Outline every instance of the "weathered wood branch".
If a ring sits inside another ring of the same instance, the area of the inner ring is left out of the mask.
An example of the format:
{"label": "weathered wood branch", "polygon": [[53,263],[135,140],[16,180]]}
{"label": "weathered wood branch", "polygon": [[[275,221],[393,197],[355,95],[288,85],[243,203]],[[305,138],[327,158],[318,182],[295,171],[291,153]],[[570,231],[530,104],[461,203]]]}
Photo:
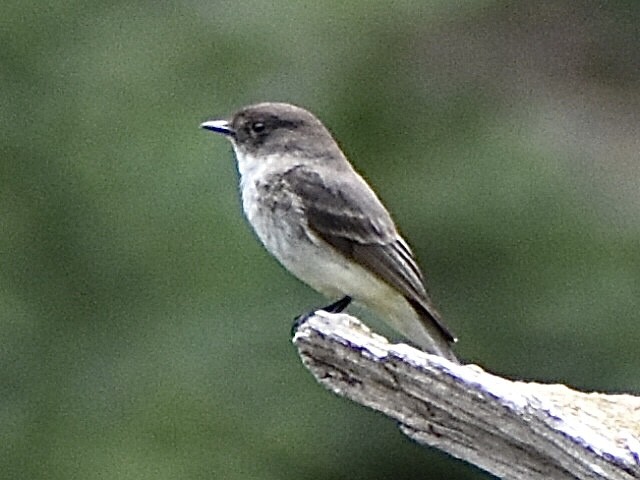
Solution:
{"label": "weathered wood branch", "polygon": [[578,392],[565,386],[508,380],[486,372],[476,365],[458,365],[403,344],[390,344],[385,338],[373,333],[353,316],[318,311],[297,327],[293,340],[304,364],[321,384],[337,394],[384,413],[399,422],[402,431],[417,442],[437,448],[477,466],[501,478],[526,479],[640,479],[640,397]]}

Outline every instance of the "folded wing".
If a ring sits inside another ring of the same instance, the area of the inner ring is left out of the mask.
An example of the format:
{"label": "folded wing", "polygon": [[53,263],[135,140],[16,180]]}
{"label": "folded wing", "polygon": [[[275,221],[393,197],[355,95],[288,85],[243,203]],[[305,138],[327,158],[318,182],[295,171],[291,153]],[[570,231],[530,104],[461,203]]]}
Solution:
{"label": "folded wing", "polygon": [[448,341],[455,341],[455,337],[443,323],[437,311],[431,302],[426,291],[422,274],[409,247],[398,233],[389,214],[377,197],[360,176],[349,171],[349,182],[342,182],[339,172],[324,176],[303,166],[297,166],[285,173],[283,178],[302,200],[310,228],[342,255],[365,267],[403,295],[425,321],[432,321]]}

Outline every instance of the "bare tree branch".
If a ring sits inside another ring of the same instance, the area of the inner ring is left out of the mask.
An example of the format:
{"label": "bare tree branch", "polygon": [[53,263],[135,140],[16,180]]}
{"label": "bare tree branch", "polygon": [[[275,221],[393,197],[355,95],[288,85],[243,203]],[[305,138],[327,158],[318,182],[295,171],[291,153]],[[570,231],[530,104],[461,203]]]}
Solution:
{"label": "bare tree branch", "polygon": [[457,365],[437,356],[430,355],[404,344],[390,344],[385,338],[373,333],[353,316],[317,311],[298,326],[293,341],[304,364],[321,384],[333,392],[381,412],[398,421],[403,432],[421,444],[433,446],[502,478],[527,479],[640,479],[640,397],[579,392],[562,385],[512,381],[490,374],[475,365]]}

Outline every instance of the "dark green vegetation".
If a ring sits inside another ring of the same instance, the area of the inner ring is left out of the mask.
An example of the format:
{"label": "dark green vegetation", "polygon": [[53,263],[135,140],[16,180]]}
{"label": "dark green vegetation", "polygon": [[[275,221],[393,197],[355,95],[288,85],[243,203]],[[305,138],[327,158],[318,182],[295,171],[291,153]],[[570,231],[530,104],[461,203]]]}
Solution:
{"label": "dark green vegetation", "polygon": [[260,247],[241,216],[233,158],[228,143],[199,129],[199,122],[260,100],[288,101],[310,108],[335,134],[355,165],[375,187],[416,252],[444,318],[460,338],[458,354],[502,375],[607,391],[639,392],[640,246],[640,73],[639,2],[541,2],[532,6],[519,2],[274,2],[8,2],[2,6],[0,64],[0,477],[10,479],[270,479],[483,478],[485,474],[407,441],[388,419],[325,393],[301,366],[288,339],[293,316],[328,302],[284,272]]}

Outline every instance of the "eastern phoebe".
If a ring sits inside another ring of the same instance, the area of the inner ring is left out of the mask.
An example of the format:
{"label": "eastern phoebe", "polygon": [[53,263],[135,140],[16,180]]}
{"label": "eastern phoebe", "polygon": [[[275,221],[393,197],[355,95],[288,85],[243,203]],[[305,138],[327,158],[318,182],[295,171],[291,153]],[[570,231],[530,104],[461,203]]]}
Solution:
{"label": "eastern phoebe", "polygon": [[426,292],[421,272],[408,245],[398,233],[391,217],[374,192],[349,163],[330,133],[314,115],[299,107],[282,103],[261,103],[243,108],[227,120],[213,120],[202,123],[201,127],[223,135],[231,141],[237,159],[243,207],[246,216],[264,246],[285,267],[298,278],[326,296],[340,299],[325,309],[335,312],[343,310],[353,299],[376,313],[409,340],[428,352],[458,362],[450,347],[456,339],[443,323]]}

